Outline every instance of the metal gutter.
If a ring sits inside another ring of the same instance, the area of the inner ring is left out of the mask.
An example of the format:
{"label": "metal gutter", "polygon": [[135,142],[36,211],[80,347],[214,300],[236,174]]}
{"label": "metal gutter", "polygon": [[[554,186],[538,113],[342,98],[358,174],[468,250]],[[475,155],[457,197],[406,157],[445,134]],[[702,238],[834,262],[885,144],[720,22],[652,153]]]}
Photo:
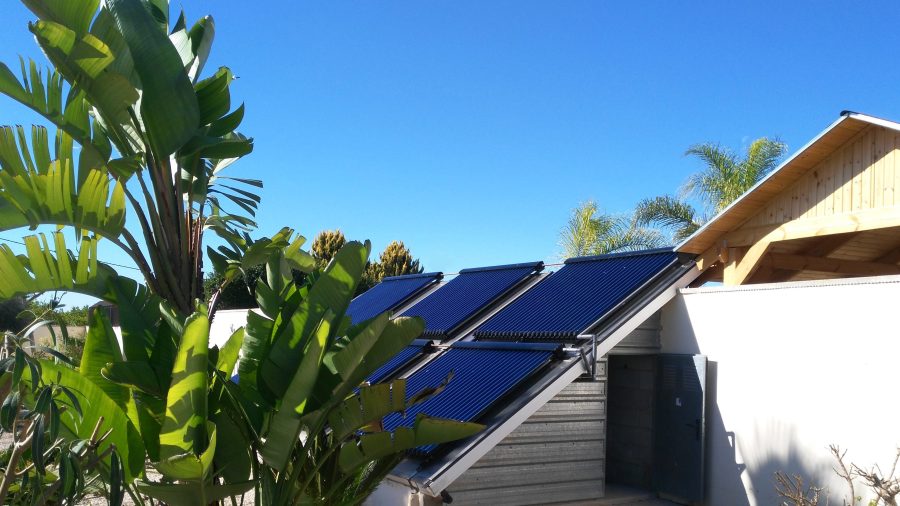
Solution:
{"label": "metal gutter", "polygon": [[437,282],[443,279],[443,272],[429,272],[431,273],[408,274],[393,276],[385,277],[381,280],[382,282],[387,281],[403,279],[410,279],[424,277],[435,277]]}
{"label": "metal gutter", "polygon": [[900,132],[900,123],[899,123],[882,118],[852,111],[842,111],[840,115],[845,116],[896,131]]}
{"label": "metal gutter", "polygon": [[540,272],[544,267],[544,261],[538,261],[536,262],[530,262],[483,267],[477,268],[469,268],[460,270],[459,274],[478,272],[494,271],[499,270],[516,269],[521,268],[532,267],[535,271]]}
{"label": "metal gutter", "polygon": [[623,257],[633,257],[658,254],[663,253],[672,252],[674,248],[668,247],[664,247],[660,248],[648,249],[637,251],[625,251],[621,252],[587,256],[575,257],[569,258],[564,261],[564,264],[571,264]]}

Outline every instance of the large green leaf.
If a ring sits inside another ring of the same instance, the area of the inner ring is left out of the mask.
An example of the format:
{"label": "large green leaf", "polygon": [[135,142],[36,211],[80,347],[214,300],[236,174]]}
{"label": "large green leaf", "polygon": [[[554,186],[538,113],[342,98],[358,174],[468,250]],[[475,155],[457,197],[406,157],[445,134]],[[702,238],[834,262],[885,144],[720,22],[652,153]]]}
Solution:
{"label": "large green leaf", "polygon": [[248,312],[244,339],[242,345],[241,356],[238,366],[238,372],[240,379],[239,385],[243,391],[250,391],[258,382],[259,367],[263,359],[268,355],[270,347],[269,337],[272,331],[273,321],[253,311]]}
{"label": "large green leaf", "polygon": [[233,374],[243,342],[244,336],[244,329],[243,327],[236,330],[223,346],[219,352],[216,366],[217,370],[221,371],[229,377]]}
{"label": "large green leaf", "polygon": [[50,148],[46,130],[41,127],[33,127],[30,150],[23,127],[0,127],[0,190],[0,230],[8,230],[25,226],[35,227],[42,224],[68,225],[80,230],[90,230],[109,238],[118,238],[125,225],[125,200],[124,185],[120,180],[111,182],[106,169],[86,169],[78,174],[77,186],[71,139],[68,135],[60,132],[57,147],[57,159],[51,160],[49,156]]}
{"label": "large green leaf", "polygon": [[249,478],[251,470],[251,456],[250,451],[251,443],[238,424],[243,422],[236,421],[224,411],[221,411],[214,416],[216,427],[224,444],[217,445],[214,460],[217,469],[221,474],[226,483],[232,483],[243,482]]}
{"label": "large green leaf", "polygon": [[196,92],[200,115],[200,125],[207,125],[219,119],[228,113],[230,109],[230,95],[229,86],[234,77],[231,71],[226,67],[221,67],[214,75],[198,82],[194,87]]}
{"label": "large green leaf", "polygon": [[359,393],[342,402],[328,414],[329,427],[333,432],[335,438],[339,440],[373,424],[377,424],[386,416],[392,413],[404,411],[408,406],[406,399],[406,379],[399,379],[392,382],[360,387]]}
{"label": "large green leaf", "polygon": [[[25,237],[26,255],[16,255],[6,244],[0,245],[0,299],[52,291],[69,291],[92,296],[114,304],[119,308],[125,359],[149,362],[148,350],[159,348],[156,335],[159,321],[159,298],[146,287],[131,279],[118,275],[115,270],[97,260],[97,238],[83,236],[77,256],[67,250],[63,233],[53,233],[54,245],[52,250],[44,235]],[[163,347],[153,361],[154,366],[170,364],[174,359],[168,359],[168,350]],[[171,367],[164,367],[165,381],[169,382]]]}
{"label": "large green leaf", "polygon": [[319,324],[304,351],[304,355],[299,367],[292,376],[290,383],[279,408],[272,419],[265,443],[259,451],[266,463],[278,471],[283,470],[299,438],[302,426],[301,416],[305,409],[306,403],[315,386],[331,331],[334,314],[328,311]]}
{"label": "large green leaf", "polygon": [[[126,362],[115,362],[109,363],[101,369],[101,376],[107,380],[107,383],[111,382],[133,388],[139,391],[147,393],[156,396],[161,396],[165,393],[157,382],[157,378],[152,365],[147,362],[131,360]],[[83,366],[84,359],[81,360]]]}
{"label": "large green leaf", "polygon": [[369,241],[364,244],[353,242],[347,243],[335,256],[311,288],[307,297],[290,319],[290,332],[284,332],[276,337],[271,349],[261,366],[261,375],[267,386],[276,396],[284,396],[294,372],[302,361],[306,342],[312,334],[313,330],[329,311],[333,313],[336,320],[342,319],[364,270],[370,249]]}
{"label": "large green leaf", "polygon": [[400,427],[393,432],[376,432],[361,435],[358,439],[346,443],[341,446],[339,457],[339,465],[345,472],[349,472],[371,461],[425,445],[439,444],[469,437],[483,430],[483,425],[435,418],[430,418],[420,414],[417,418],[412,428]]}
{"label": "large green leaf", "polygon": [[141,435],[129,418],[127,413],[96,384],[72,369],[46,361],[41,361],[42,378],[45,383],[65,386],[77,396],[84,416],[79,417],[73,408],[62,413],[62,423],[79,439],[90,439],[93,429],[101,418],[100,433],[113,429],[108,438],[101,444],[98,453],[103,451],[111,444],[115,445],[123,463],[126,481],[130,481],[142,475],[144,468],[144,460],[145,450]]}
{"label": "large green leaf", "polygon": [[79,35],[65,27],[51,21],[39,21],[29,26],[39,44],[56,69],[74,86],[84,91],[89,101],[99,112],[109,133],[113,135],[118,147],[126,154],[130,153],[131,147],[126,138],[132,137],[129,110],[137,101],[140,95],[129,77],[109,69],[115,61],[114,49],[93,34]]}
{"label": "large green leaf", "polygon": [[[348,344],[330,358],[334,368],[343,380],[342,385],[333,393],[342,397],[351,389],[356,387],[366,378],[422,334],[425,328],[424,319],[417,317],[403,317],[388,319],[386,314],[369,321],[371,322],[361,332],[350,339]],[[383,330],[376,332],[380,325],[378,319],[384,319]]]}
{"label": "large green leaf", "polygon": [[[20,82],[5,64],[0,63],[0,92],[10,97],[37,112],[64,130],[80,142],[88,143],[90,132],[85,126],[88,120],[86,109],[76,107],[73,99],[68,100],[66,108],[63,107],[63,96],[62,77],[57,71],[48,72],[45,81],[42,77],[34,61],[29,61],[30,72],[26,72],[24,59],[22,65],[22,82]],[[68,113],[63,115],[64,110]]]}
{"label": "large green leaf", "polygon": [[[209,435],[208,445],[198,456],[190,452],[174,455],[167,458],[164,457],[154,465],[160,473],[168,479],[185,480],[191,480],[196,482],[196,486],[201,487],[212,467],[217,445],[217,429],[214,423],[206,422],[206,431]],[[161,442],[160,452],[162,457],[162,451],[166,448]],[[166,434],[160,434],[161,439]]]}
{"label": "large green leaf", "polygon": [[96,256],[97,239],[84,237],[81,242],[81,246],[77,259],[72,257],[66,248],[63,234],[57,231],[54,235],[54,249],[51,248],[44,234],[25,237],[26,255],[17,255],[5,244],[0,244],[0,275],[3,281],[0,285],[0,297],[4,298],[56,290],[73,290],[78,285],[89,285],[100,272]]}
{"label": "large green leaf", "polygon": [[[104,316],[102,311],[94,311],[90,323],[79,368],[80,374],[93,382],[100,388],[122,409],[128,414],[129,418],[135,425],[139,426],[138,412],[130,388],[124,385],[113,383],[102,372],[107,364],[118,363],[122,361],[122,356],[116,336],[108,319]],[[135,367],[128,370],[134,371]]]}
{"label": "large green leaf", "polygon": [[215,35],[215,24],[212,16],[205,16],[196,22],[190,30],[189,37],[194,58],[188,70],[189,75],[192,81],[196,81],[203,69],[208,59],[211,48]]}
{"label": "large green leaf", "polygon": [[[343,444],[346,438],[360,432],[367,434],[383,433],[382,419],[389,414],[406,412],[409,408],[441,393],[451,379],[451,374],[441,384],[431,386],[407,397],[405,379],[398,379],[391,382],[361,387],[358,392],[327,412],[328,425],[331,430],[332,438],[335,444]],[[436,444],[453,439],[425,442],[426,433],[422,431],[418,444]],[[451,424],[445,424],[455,431],[462,428]],[[394,435],[395,439],[404,437],[404,430],[398,435]],[[377,436],[371,441],[377,441],[385,436]],[[471,423],[467,428],[474,429]]]}
{"label": "large green leaf", "polygon": [[142,90],[140,113],[157,157],[170,156],[194,135],[199,125],[199,108],[191,80],[185,70],[178,52],[166,35],[161,31],[144,3],[139,0],[107,0],[107,5],[130,51],[136,73],[140,76]]}
{"label": "large green leaf", "polygon": [[50,20],[65,26],[79,34],[87,32],[98,9],[100,0],[23,0],[24,4],[37,16],[41,19]]}
{"label": "large green leaf", "polygon": [[136,487],[138,491],[151,497],[159,500],[171,506],[192,506],[212,503],[232,497],[238,497],[253,488],[255,481],[246,481],[246,482],[221,485],[207,485],[201,486],[192,483],[180,484],[147,483],[143,482],[138,483]]}
{"label": "large green leaf", "polygon": [[[205,431],[207,419],[207,393],[208,387],[207,364],[209,329],[209,320],[205,314],[198,312],[190,316],[186,322],[176,357],[166,401],[166,412],[160,435],[160,462],[170,464],[159,470],[172,473],[171,477],[179,479],[200,479],[209,467],[199,467],[192,465],[197,462],[202,466],[204,462],[201,455],[207,444]],[[184,475],[183,472],[200,473],[192,475]]]}
{"label": "large green leaf", "polygon": [[424,326],[422,319],[402,317],[391,320],[387,314],[383,314],[351,329],[345,342],[341,346],[335,346],[336,351],[330,352],[325,361],[329,366],[322,374],[317,383],[313,399],[308,408],[318,410],[332,406],[344,400],[372,373],[398,353],[422,333]]}

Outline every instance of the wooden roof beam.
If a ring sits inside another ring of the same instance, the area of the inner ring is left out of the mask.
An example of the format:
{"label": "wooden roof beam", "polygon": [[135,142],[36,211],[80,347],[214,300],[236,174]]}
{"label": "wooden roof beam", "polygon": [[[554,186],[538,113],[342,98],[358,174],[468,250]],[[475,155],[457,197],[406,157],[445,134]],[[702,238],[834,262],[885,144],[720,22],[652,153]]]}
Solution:
{"label": "wooden roof beam", "polygon": [[744,284],[759,268],[763,258],[771,247],[771,241],[761,240],[748,248],[744,251],[736,248],[732,248],[727,262],[724,267],[723,283],[726,285],[737,285]]}
{"label": "wooden roof beam", "polygon": [[900,241],[897,241],[893,244],[874,260],[875,262],[882,263],[896,264],[896,263],[900,262]]}
{"label": "wooden roof beam", "polygon": [[768,260],[773,268],[794,271],[810,271],[861,276],[894,275],[900,273],[900,265],[874,262],[854,261],[798,255],[770,253]]}
{"label": "wooden roof beam", "polygon": [[835,235],[896,227],[900,227],[900,208],[879,208],[837,215],[800,219],[783,224],[748,228],[736,230],[725,235],[724,242],[730,248],[751,246],[757,243],[764,242],[770,243],[783,241]]}
{"label": "wooden roof beam", "polygon": [[723,267],[721,263],[716,263],[716,264],[703,271],[701,275],[696,278],[689,286],[692,288],[703,286],[707,282],[723,281]]}
{"label": "wooden roof beam", "polygon": [[894,264],[900,262],[900,247],[899,247],[886,253],[875,260],[875,262],[881,263]]}
{"label": "wooden roof beam", "polygon": [[[818,241],[798,254],[815,257],[827,257],[858,236],[858,233],[853,233],[839,234],[823,237]],[[783,269],[774,269],[770,264],[768,271],[765,275],[758,273],[755,280],[772,283],[787,281],[797,273],[794,271]],[[897,263],[895,262],[885,262],[888,263]]]}

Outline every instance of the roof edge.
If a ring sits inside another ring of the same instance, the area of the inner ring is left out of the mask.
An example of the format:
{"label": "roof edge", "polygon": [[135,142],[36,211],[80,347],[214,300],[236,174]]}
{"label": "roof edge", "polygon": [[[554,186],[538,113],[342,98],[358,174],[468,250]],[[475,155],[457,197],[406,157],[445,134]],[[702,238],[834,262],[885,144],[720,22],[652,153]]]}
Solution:
{"label": "roof edge", "polygon": [[381,280],[382,282],[389,281],[393,281],[397,280],[430,277],[440,280],[443,278],[443,272],[429,272],[431,273],[410,274],[394,276],[385,277]]}
{"label": "roof edge", "polygon": [[544,261],[538,261],[536,262],[528,262],[484,267],[463,269],[459,271],[459,274],[464,274],[468,273],[492,271],[500,270],[517,269],[530,267],[539,272],[544,268]]}
{"label": "roof edge", "polygon": [[900,123],[853,111],[845,110],[840,113],[838,118],[813,138],[797,150],[777,167],[725,208],[704,224],[691,235],[675,246],[674,250],[680,252],[698,237],[706,233],[709,228],[721,217],[730,212],[733,208],[742,203],[747,196],[755,191],[761,186],[765,184],[789,164],[793,162],[819,141],[827,134],[843,123],[848,120],[854,120],[891,129],[900,132]]}
{"label": "roof edge", "polygon": [[781,163],[773,170],[740,196],[713,217],[680,243],[675,246],[674,251],[680,251],[697,237],[705,233],[710,226],[744,200],[746,196],[750,194],[778,173],[816,143],[828,133],[839,125],[852,117],[851,114],[857,114],[846,111],[842,111],[838,119],[834,121],[818,134]]}
{"label": "roof edge", "polygon": [[672,247],[665,247],[663,248],[658,248],[634,251],[628,251],[611,253],[596,255],[569,258],[564,261],[565,264],[577,263],[602,260],[606,259],[615,258],[650,255],[676,252]]}

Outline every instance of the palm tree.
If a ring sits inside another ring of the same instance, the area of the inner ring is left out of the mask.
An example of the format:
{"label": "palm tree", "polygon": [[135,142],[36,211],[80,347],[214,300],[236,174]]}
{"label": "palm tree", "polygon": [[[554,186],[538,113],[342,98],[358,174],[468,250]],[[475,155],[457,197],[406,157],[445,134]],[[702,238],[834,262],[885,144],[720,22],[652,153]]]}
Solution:
{"label": "palm tree", "polygon": [[[642,200],[636,207],[635,218],[638,225],[645,226],[653,224],[671,230],[673,241],[681,241],[697,230],[713,215],[723,210],[772,171],[786,152],[787,146],[779,140],[763,137],[752,142],[743,157],[738,157],[734,152],[717,144],[704,143],[691,146],[684,154],[699,158],[704,164],[704,168],[690,176],[682,187],[678,196],[666,195]],[[701,214],[687,199],[692,197],[698,199],[704,208]]]}
{"label": "palm tree", "polygon": [[574,209],[568,223],[561,233],[560,245],[563,250],[562,256],[566,258],[626,251],[632,251],[657,247],[664,244],[664,239],[658,231],[638,226],[633,218],[627,215],[618,215],[601,212],[594,201],[586,201]]}

